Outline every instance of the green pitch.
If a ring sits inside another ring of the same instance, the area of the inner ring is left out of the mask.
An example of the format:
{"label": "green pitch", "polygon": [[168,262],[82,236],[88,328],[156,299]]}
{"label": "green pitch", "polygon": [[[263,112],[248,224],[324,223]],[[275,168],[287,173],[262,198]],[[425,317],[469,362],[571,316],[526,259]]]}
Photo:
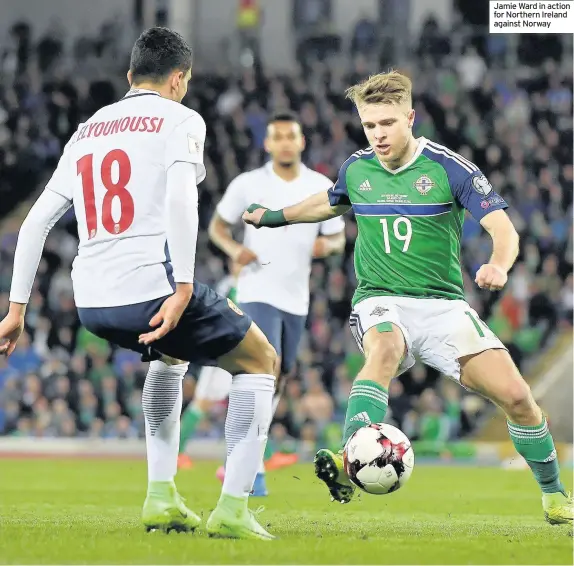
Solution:
{"label": "green pitch", "polygon": [[[202,531],[192,535],[155,533],[145,534],[139,522],[145,484],[145,463],[138,461],[1,460],[0,465],[0,563],[5,564],[298,564],[572,564],[572,531],[566,527],[553,527],[544,523],[537,486],[528,472],[490,469],[416,467],[410,482],[402,491],[386,496],[362,496],[346,506],[329,503],[325,487],[314,478],[311,465],[301,465],[271,473],[267,483],[273,494],[264,501],[266,509],[260,517],[263,524],[282,539],[274,542],[210,540]],[[206,518],[217,499],[220,485],[214,476],[215,463],[201,463],[192,471],[179,474],[178,486],[191,508]],[[262,501],[253,499],[251,507],[256,508]]]}

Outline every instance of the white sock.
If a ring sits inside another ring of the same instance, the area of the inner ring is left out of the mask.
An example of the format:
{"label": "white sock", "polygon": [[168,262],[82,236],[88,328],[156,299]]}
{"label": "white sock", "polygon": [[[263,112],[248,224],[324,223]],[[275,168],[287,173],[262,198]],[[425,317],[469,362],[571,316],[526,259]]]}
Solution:
{"label": "white sock", "polygon": [[148,468],[148,482],[163,481],[173,481],[177,468],[177,461],[180,431],[180,420],[182,405],[182,381],[189,364],[168,365],[161,361],[151,361],[143,389],[142,399],[143,411],[145,419],[145,426]]}
{"label": "white sock", "polygon": [[[281,393],[277,393],[273,396],[272,403],[272,418],[275,413],[277,409],[281,397]],[[264,457],[262,457],[260,466],[258,472],[260,474],[265,474],[265,462]],[[264,449],[265,451],[265,447],[264,445]]]}
{"label": "white sock", "polygon": [[228,412],[225,427],[225,434],[227,446],[227,454],[225,478],[221,494],[237,497],[247,497],[251,491],[258,470],[262,459],[272,415],[272,400],[274,389],[275,376],[260,374],[241,374],[233,377],[229,399]]}

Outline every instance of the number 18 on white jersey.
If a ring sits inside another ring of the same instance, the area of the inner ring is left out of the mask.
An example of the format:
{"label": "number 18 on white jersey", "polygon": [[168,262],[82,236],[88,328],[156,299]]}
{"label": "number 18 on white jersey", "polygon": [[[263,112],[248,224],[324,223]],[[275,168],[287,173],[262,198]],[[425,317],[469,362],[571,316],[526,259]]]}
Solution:
{"label": "number 18 on white jersey", "polygon": [[173,289],[166,234],[165,206],[166,194],[166,172],[176,161],[196,164],[198,184],[204,179],[203,152],[206,128],[203,120],[199,114],[180,104],[162,97],[155,92],[135,89],[118,102],[103,108],[80,126],[67,145],[58,166],[46,188],[73,201],[80,239],[78,255],[74,261],[72,275],[76,305],[83,308],[120,306],[147,301],[171,294]]}

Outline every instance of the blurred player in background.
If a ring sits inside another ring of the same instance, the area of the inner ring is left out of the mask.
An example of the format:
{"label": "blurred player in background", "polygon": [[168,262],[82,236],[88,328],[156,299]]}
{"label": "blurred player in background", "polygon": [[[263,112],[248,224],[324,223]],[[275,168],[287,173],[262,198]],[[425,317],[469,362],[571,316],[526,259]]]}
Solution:
{"label": "blurred player in background", "polygon": [[[465,210],[469,211],[492,237],[493,249],[490,261],[477,271],[475,281],[480,288],[496,291],[503,288],[518,253],[519,237],[504,210],[508,206],[474,164],[449,149],[424,138],[414,138],[412,131],[415,115],[412,108],[411,81],[399,72],[375,75],[346,91],[357,107],[370,147],[353,154],[341,167],[337,182],[331,189],[285,209],[271,210],[260,204],[252,204],[244,215],[245,222],[258,226],[278,227],[326,221],[353,209],[359,230],[355,248],[355,264],[358,282],[349,325],[366,360],[350,392],[342,445],[362,426],[382,422],[387,411],[389,381],[414,365],[416,356],[469,389],[486,396],[505,411],[511,440],[529,465],[541,489],[544,514],[548,523],[572,523],[573,505],[561,482],[555,446],[545,417],[503,344],[465,301],[460,260],[460,243]],[[315,457],[315,473],[328,487],[333,499],[344,503],[350,501],[354,490],[344,471],[342,455],[323,449]]]}
{"label": "blurred player in background", "polygon": [[139,37],[132,51],[128,79],[131,89],[122,100],[99,110],[71,136],[54,174],[21,227],[14,262],[9,314],[0,324],[0,352],[10,356],[24,327],[24,316],[47,233],[64,213],[74,204],[80,240],[79,251],[73,265],[74,296],[82,324],[97,336],[138,352],[150,364],[143,391],[149,481],[142,519],[147,530],[195,530],[201,518],[188,509],[175,487],[183,379],[189,362],[218,365],[233,374],[226,428],[228,470],[220,499],[207,522],[207,531],[214,536],[267,539],[273,538],[255,519],[247,505],[271,419],[276,353],[260,330],[233,305],[206,286],[194,280],[195,256],[198,226],[198,184],[206,177],[203,155],[206,127],[201,115],[179,103],[186,94],[192,66],[191,49],[179,35],[165,28],[150,28]]}
{"label": "blurred player in background", "polygon": [[[296,363],[298,346],[304,329],[309,307],[309,282],[312,259],[343,252],[345,246],[344,223],[341,218],[328,219],[318,224],[285,227],[280,230],[257,230],[251,226],[246,226],[242,244],[233,238],[231,228],[240,222],[245,208],[254,201],[262,202],[269,207],[286,207],[313,194],[326,191],[333,184],[328,178],[306,167],[300,160],[305,144],[300,123],[292,113],[281,113],[273,116],[268,123],[265,148],[272,159],[261,168],[240,175],[230,184],[218,206],[209,228],[210,239],[240,268],[237,283],[237,300],[240,308],[250,316],[263,332],[277,351],[280,361],[276,369],[280,381],[274,403],[276,409],[286,376],[292,372]],[[226,398],[229,380],[221,378],[199,386],[201,391],[209,391],[210,398]],[[262,459],[252,494],[259,496],[268,495],[264,477],[265,467]],[[186,418],[197,422],[199,418],[192,416]]]}

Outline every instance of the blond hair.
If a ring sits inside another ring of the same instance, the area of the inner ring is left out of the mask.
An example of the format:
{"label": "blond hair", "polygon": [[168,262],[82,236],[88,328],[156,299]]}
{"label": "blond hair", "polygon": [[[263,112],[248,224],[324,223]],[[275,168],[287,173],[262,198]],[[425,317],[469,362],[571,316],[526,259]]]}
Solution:
{"label": "blond hair", "polygon": [[399,105],[405,103],[412,105],[412,82],[407,76],[395,70],[391,70],[390,72],[373,75],[346,90],[346,97],[352,100],[356,106],[363,104],[395,104]]}

